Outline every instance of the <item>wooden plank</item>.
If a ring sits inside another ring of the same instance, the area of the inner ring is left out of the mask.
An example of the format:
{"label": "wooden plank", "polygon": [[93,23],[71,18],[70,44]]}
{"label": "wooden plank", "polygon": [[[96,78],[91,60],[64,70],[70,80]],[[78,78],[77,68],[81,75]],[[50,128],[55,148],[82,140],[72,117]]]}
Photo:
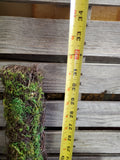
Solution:
{"label": "wooden plank", "polygon": [[4,109],[1,99],[0,102],[0,127],[5,127],[6,123],[4,116]]}
{"label": "wooden plank", "polygon": [[[119,117],[120,109],[120,102],[91,102],[85,101],[87,102],[79,101],[78,104],[77,118],[76,123],[76,127],[114,127],[120,127],[120,115]],[[63,112],[64,102],[52,101],[54,102],[47,102],[46,105],[46,110],[45,121],[46,119],[45,125],[51,127],[60,127],[62,126]]]}
{"label": "wooden plank", "polygon": [[94,20],[111,21],[120,21],[120,7],[110,6],[93,6],[92,9],[91,19]]}
{"label": "wooden plank", "polygon": [[[19,2],[34,3],[49,3],[47,2],[52,3],[61,3],[66,4],[64,3],[69,4],[70,2],[70,0],[0,0],[2,1],[6,2],[4,1],[11,2]],[[92,5],[111,5],[120,6],[120,1],[118,0],[114,0],[114,3],[113,0],[89,0],[89,4]]]}
{"label": "wooden plank", "polygon": [[[67,55],[68,45],[68,41],[69,21],[67,20],[59,20],[43,19],[39,19],[15,17],[0,17],[0,53],[3,54],[28,54],[32,56],[35,55]],[[86,33],[86,43],[84,52],[84,56],[111,57],[115,57],[120,58],[120,49],[119,45],[120,39],[120,22],[112,22],[92,21],[88,21],[88,25]],[[29,60],[29,55],[28,58]]]}
{"label": "wooden plank", "polygon": [[[98,156],[86,156],[88,157],[84,156],[78,156],[74,157],[73,155],[72,159],[75,160],[119,160],[120,158],[118,155],[117,157],[113,156],[109,157],[108,155],[108,157]],[[48,157],[48,160],[59,160],[59,158],[57,157]],[[5,156],[0,156],[0,160],[7,160]]]}
{"label": "wooden plank", "polygon": [[[82,67],[82,71],[83,75],[81,77],[81,84],[79,92],[82,93],[103,93],[101,92],[114,93],[119,94],[120,92],[120,84],[119,86],[120,78],[120,64],[107,64],[109,65],[103,64],[89,64],[85,63]],[[38,70],[39,68],[42,72],[44,77],[43,85],[43,89],[45,93],[64,93],[65,89],[66,69],[66,64],[62,63],[38,63],[22,62],[18,62],[12,61],[14,62],[4,61],[3,63],[3,60],[0,64],[0,68],[5,65],[12,65],[12,64],[29,66],[33,64],[38,64]],[[0,86],[0,91],[3,91],[3,87],[1,83]]]}
{"label": "wooden plank", "polygon": [[[84,154],[105,154],[120,154],[120,134],[119,130],[117,131],[104,131],[106,130],[101,131],[97,130],[99,131],[76,131],[75,134],[75,139],[73,152],[75,153]],[[61,132],[56,131],[52,132],[48,131],[50,132],[46,132],[46,143],[45,141],[47,153],[59,153],[60,148]],[[6,153],[7,152],[6,148],[7,144],[7,140],[5,140],[5,135],[4,131],[0,131],[0,154]]]}
{"label": "wooden plank", "polygon": [[[105,102],[85,101],[79,101],[78,104],[77,118],[76,123],[76,127],[115,127],[120,127],[120,114],[119,116],[120,110],[120,102]],[[49,101],[45,102],[46,107],[45,122],[45,126],[48,127],[62,127],[63,112],[64,102],[62,101]],[[0,101],[0,127],[5,127],[5,122],[3,114],[3,108],[2,101]]]}
{"label": "wooden plank", "polygon": [[0,129],[0,154],[6,154],[7,153],[7,149],[6,146],[7,148],[7,143],[8,141],[5,136],[5,131],[1,131]]}
{"label": "wooden plank", "polygon": [[[107,157],[97,156],[99,157],[95,156],[94,157],[92,156],[84,157],[86,156],[82,157],[82,156],[77,157],[79,156],[75,157],[72,157],[73,160],[119,160],[120,158],[120,157],[116,156],[118,157]],[[48,157],[48,160],[59,160],[59,158],[57,157]],[[7,160],[5,156],[3,157],[4,156],[1,157],[0,155],[0,160]]]}
{"label": "wooden plank", "polygon": [[[75,146],[73,150],[74,153],[120,153],[119,146],[120,148],[120,132],[112,131],[79,131],[77,132],[76,130],[75,136],[76,142],[75,140],[74,146]],[[46,134],[46,143],[47,152],[50,153],[59,153],[59,149],[61,136],[60,132],[47,132]],[[49,143],[47,143],[47,142],[51,142]]]}
{"label": "wooden plank", "polygon": [[89,4],[90,3],[92,5],[107,5],[111,6],[109,5],[114,6],[115,5],[116,6],[120,6],[120,1],[118,0],[114,0],[114,2],[113,4],[113,0],[90,0]]}
{"label": "wooden plank", "polygon": [[[85,157],[81,156],[79,156],[71,158],[74,160],[119,160],[120,158],[118,155],[117,157],[113,156],[109,157],[108,155],[108,157],[98,156],[86,156],[88,157],[84,156]],[[59,160],[59,158],[57,157],[48,157],[48,160]]]}

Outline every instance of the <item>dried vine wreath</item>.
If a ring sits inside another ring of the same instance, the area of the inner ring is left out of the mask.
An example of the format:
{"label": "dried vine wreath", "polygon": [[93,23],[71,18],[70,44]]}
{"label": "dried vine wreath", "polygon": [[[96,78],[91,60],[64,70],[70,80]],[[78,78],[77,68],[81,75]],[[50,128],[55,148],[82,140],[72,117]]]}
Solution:
{"label": "dried vine wreath", "polygon": [[10,66],[7,66],[3,67],[0,73],[1,75],[2,81],[5,87],[3,103],[4,105],[4,113],[6,121],[6,134],[9,139],[8,152],[8,160],[46,160],[47,156],[45,151],[44,140],[44,109],[43,102],[44,94],[42,90],[42,77],[36,66],[29,67],[14,65]]}

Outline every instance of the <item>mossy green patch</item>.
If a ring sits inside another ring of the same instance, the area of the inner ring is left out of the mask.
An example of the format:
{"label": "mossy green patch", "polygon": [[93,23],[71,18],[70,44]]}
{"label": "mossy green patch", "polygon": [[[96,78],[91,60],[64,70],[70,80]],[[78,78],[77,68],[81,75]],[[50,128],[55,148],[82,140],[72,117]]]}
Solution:
{"label": "mossy green patch", "polygon": [[36,66],[31,67],[19,66],[14,65],[12,66],[7,66],[2,68],[1,73],[2,81],[5,87],[4,98],[3,102],[4,106],[4,112],[5,118],[7,122],[6,131],[6,133],[9,139],[8,152],[8,159],[11,160],[45,160],[47,156],[46,156],[44,144],[44,129],[43,125],[44,113],[44,108],[42,103],[43,101],[44,94],[42,90],[42,77],[38,70]]}

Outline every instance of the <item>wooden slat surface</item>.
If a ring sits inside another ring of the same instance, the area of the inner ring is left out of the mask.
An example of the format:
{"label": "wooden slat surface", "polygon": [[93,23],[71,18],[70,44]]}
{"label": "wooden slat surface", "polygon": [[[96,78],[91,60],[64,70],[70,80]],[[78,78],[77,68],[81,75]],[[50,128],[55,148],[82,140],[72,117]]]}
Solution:
{"label": "wooden slat surface", "polygon": [[[2,131],[0,130],[0,154],[5,154],[8,151],[6,150],[7,143],[8,141],[6,140],[6,137],[5,137],[5,131]],[[7,141],[7,142],[6,141]]]}
{"label": "wooden slat surface", "polygon": [[5,127],[6,123],[4,116],[4,108],[1,100],[0,102],[0,127]]}
{"label": "wooden slat surface", "polygon": [[[40,19],[27,18],[13,17],[0,17],[0,53],[3,54],[27,54],[34,55],[32,54],[41,55],[67,55],[68,45],[68,41],[69,21],[67,20],[62,20]],[[120,38],[120,22],[111,22],[89,21],[86,33],[86,43],[84,52],[84,56],[96,56],[119,57],[120,59],[120,44],[119,46]]]}
{"label": "wooden slat surface", "polygon": [[[87,156],[81,157],[83,156],[76,156],[78,157],[73,157],[72,160],[120,160],[120,155],[119,157],[117,156],[118,157],[113,156],[111,157],[97,156],[89,156],[85,157]],[[59,158],[57,157],[52,157],[50,158],[49,156],[48,160],[59,160]]]}
{"label": "wooden slat surface", "polygon": [[[82,67],[82,71],[83,75],[81,77],[81,84],[79,92],[82,93],[101,93],[105,91],[108,93],[114,93],[119,94],[120,92],[120,64],[107,64],[109,65],[103,64],[89,64],[85,63]],[[17,62],[10,62],[4,61],[6,62],[0,62],[0,68],[5,65],[17,64],[20,65],[25,65],[29,66],[33,64],[38,64],[38,70],[39,68],[42,72],[44,77],[43,84],[43,89],[45,93],[64,93],[65,89],[66,70],[66,64],[62,63],[43,63]],[[0,91],[3,91],[3,87],[0,80]]]}
{"label": "wooden slat surface", "polygon": [[113,0],[115,1],[111,0],[89,0],[90,5],[91,4],[98,5],[113,5],[111,6],[116,5],[120,6],[120,0]]}
{"label": "wooden slat surface", "polygon": [[[119,130],[117,131],[76,131],[75,134],[75,138],[76,140],[74,144],[75,145],[74,150],[73,148],[74,153],[84,153],[88,154],[89,153],[106,154],[110,153],[111,155],[112,153],[116,154],[120,153],[120,134]],[[61,132],[46,132],[46,149],[48,153],[59,153],[60,147]],[[7,151],[6,148],[7,144],[7,140],[5,140],[5,135],[4,131],[0,131],[0,154],[4,153],[4,155]]]}
{"label": "wooden slat surface", "polygon": [[[98,102],[92,101],[94,102],[83,101],[79,101],[78,104],[77,118],[78,118],[76,122],[76,127],[120,127],[120,102]],[[45,126],[48,127],[62,127],[63,111],[64,104],[63,101],[51,101],[46,102],[46,109],[45,122]],[[0,101],[0,127],[5,127],[5,122],[3,114],[3,108],[2,101]]]}
{"label": "wooden slat surface", "polygon": [[[39,3],[43,2],[46,3],[44,2],[57,3],[68,3],[66,4],[70,3],[70,0],[2,0],[0,1],[14,2],[22,2],[35,3]],[[89,4],[94,5],[115,5],[120,6],[120,0],[113,0],[115,1],[111,0],[89,0]]]}
{"label": "wooden slat surface", "polygon": [[[75,153],[120,153],[120,132],[112,131],[111,132],[107,131],[77,131],[79,132],[75,132],[75,136],[76,142],[73,144],[75,145],[74,149],[73,149]],[[51,133],[47,132],[49,133],[46,133],[46,141],[47,143],[50,139],[51,141],[49,145],[49,143],[47,144],[46,142],[46,145],[48,152],[53,153],[59,153],[60,136],[61,138],[60,132]]]}
{"label": "wooden slat surface", "polygon": [[[119,160],[120,158],[120,156],[113,156],[109,157],[99,156],[88,156],[90,157],[86,156],[88,157],[84,156],[78,156],[74,157],[73,155],[72,160]],[[57,157],[48,157],[48,160],[59,160],[59,158]],[[0,156],[0,160],[6,160],[6,157],[4,156]]]}
{"label": "wooden slat surface", "polygon": [[[120,102],[85,102],[79,101],[78,104],[77,118],[76,123],[76,127],[120,127],[120,114],[119,116],[120,110]],[[57,102],[47,102],[46,107],[46,121],[45,125],[50,127],[51,126],[60,127],[62,126],[63,112],[64,102],[59,102],[55,101]]]}

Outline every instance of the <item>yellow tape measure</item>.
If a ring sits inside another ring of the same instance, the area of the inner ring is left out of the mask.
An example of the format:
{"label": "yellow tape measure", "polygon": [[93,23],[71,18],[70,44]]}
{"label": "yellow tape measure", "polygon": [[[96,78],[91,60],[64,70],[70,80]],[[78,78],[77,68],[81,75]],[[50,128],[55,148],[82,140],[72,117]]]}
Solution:
{"label": "yellow tape measure", "polygon": [[68,55],[67,66],[66,85],[65,93],[64,112],[63,118],[62,133],[61,141],[60,156],[59,160],[71,160],[72,158],[73,145],[74,141],[75,124],[76,120],[77,108],[78,99],[79,91],[80,79],[82,62],[83,54],[84,43],[86,26],[87,17],[88,7],[88,0],[71,0],[71,5],[70,24],[69,42]]}

